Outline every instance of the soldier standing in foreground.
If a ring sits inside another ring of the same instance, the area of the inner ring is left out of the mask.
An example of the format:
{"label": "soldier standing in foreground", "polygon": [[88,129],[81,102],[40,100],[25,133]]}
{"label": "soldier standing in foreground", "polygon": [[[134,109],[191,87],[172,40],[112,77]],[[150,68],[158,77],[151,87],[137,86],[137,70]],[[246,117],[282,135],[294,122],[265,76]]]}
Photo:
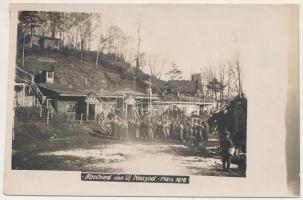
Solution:
{"label": "soldier standing in foreground", "polygon": [[225,134],[222,141],[222,159],[223,171],[224,171],[228,172],[230,167],[231,160],[231,156],[232,156],[234,152],[233,153],[234,146],[232,140],[228,137],[230,136],[230,132],[229,131],[225,131]]}

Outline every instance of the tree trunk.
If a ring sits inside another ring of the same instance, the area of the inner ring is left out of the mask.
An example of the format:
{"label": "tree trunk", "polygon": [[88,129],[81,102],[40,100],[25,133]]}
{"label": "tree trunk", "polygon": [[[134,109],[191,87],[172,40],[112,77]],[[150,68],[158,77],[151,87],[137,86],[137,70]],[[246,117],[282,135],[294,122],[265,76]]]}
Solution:
{"label": "tree trunk", "polygon": [[217,91],[215,89],[215,96],[216,106],[217,110],[219,105],[218,104],[217,94]]}
{"label": "tree trunk", "polygon": [[237,65],[238,77],[238,81],[239,95],[240,96],[242,92],[241,81],[241,74],[240,69],[239,62],[238,60]]}
{"label": "tree trunk", "polygon": [[60,31],[60,33],[59,40],[60,38],[59,43],[59,48],[62,49],[62,43],[63,39],[62,41],[63,34],[61,29]]}
{"label": "tree trunk", "polygon": [[88,50],[90,50],[91,36],[91,32],[89,32],[88,39]]}
{"label": "tree trunk", "polygon": [[241,81],[241,77],[239,76],[241,76],[239,72],[238,85],[239,83],[239,96],[240,96],[242,92]]}
{"label": "tree trunk", "polygon": [[55,25],[53,25],[51,33],[51,37],[54,38],[55,38],[56,29]]}
{"label": "tree trunk", "polygon": [[80,51],[81,63],[82,65],[83,53],[83,44],[82,33],[80,33]]}
{"label": "tree trunk", "polygon": [[227,99],[231,98],[230,97],[230,85],[231,71],[230,67],[229,66],[228,72],[228,76],[227,89]]}
{"label": "tree trunk", "polygon": [[80,48],[80,55],[81,63],[82,65],[83,53],[82,47],[82,43],[81,41]]}
{"label": "tree trunk", "polygon": [[61,40],[62,46],[63,49],[65,46],[65,32],[63,32],[62,41]]}
{"label": "tree trunk", "polygon": [[26,34],[24,31],[23,36],[23,41],[22,54],[22,65],[24,68],[24,62],[25,48],[25,38]]}
{"label": "tree trunk", "polygon": [[30,30],[31,28],[31,48],[33,48],[33,27],[32,24]]}
{"label": "tree trunk", "polygon": [[100,52],[98,48],[96,59],[96,70],[98,66],[99,52]]}

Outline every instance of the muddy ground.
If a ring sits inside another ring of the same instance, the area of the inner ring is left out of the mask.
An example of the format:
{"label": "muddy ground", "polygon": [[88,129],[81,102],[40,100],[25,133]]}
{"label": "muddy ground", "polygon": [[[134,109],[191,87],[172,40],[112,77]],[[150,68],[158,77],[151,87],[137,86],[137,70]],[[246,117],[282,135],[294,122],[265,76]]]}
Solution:
{"label": "muddy ground", "polygon": [[15,139],[13,143],[12,168],[18,170],[52,170],[101,172],[102,173],[119,173],[181,175],[197,175],[220,176],[241,176],[236,165],[232,165],[230,172],[223,172],[221,168],[221,161],[218,153],[202,152],[196,153],[191,146],[169,142],[165,142],[156,141],[152,143],[140,141],[127,141],[96,137],[91,135],[99,127],[92,123],[81,124],[76,123],[70,124],[51,124],[47,126],[42,123],[23,122],[25,123],[16,123],[15,128]]}

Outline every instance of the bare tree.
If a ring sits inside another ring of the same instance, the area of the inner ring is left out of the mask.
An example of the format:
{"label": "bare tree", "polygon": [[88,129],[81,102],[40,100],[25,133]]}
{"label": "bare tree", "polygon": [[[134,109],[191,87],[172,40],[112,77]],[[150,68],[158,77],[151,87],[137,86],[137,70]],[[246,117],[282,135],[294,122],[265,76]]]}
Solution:
{"label": "bare tree", "polygon": [[128,41],[129,37],[117,26],[111,25],[113,26],[110,26],[107,32],[107,51],[115,56],[116,59],[123,58],[125,58]]}
{"label": "bare tree", "polygon": [[[216,73],[214,69],[214,66],[210,64],[208,65],[203,67],[202,70],[203,81],[205,86],[206,86],[212,81],[215,79],[216,79]],[[205,95],[209,96],[210,94],[211,96],[213,91],[208,88],[210,87],[207,87],[207,91],[206,91]]]}
{"label": "bare tree", "polygon": [[[19,21],[19,24],[22,28],[23,34],[27,35],[27,34],[29,31],[32,38],[34,34],[34,33],[38,27],[42,26],[45,21],[46,21],[45,17],[44,12],[30,11],[21,11],[18,17]],[[33,45],[33,39],[31,45],[32,47]]]}
{"label": "bare tree", "polygon": [[51,37],[55,38],[56,36],[57,31],[60,30],[58,31],[62,30],[62,26],[64,22],[63,19],[64,21],[64,13],[62,12],[48,12],[48,16],[50,24],[51,36]]}
{"label": "bare tree", "polygon": [[171,65],[171,69],[165,74],[168,75],[170,78],[170,80],[178,80],[182,79],[182,72],[177,65],[173,62]]}
{"label": "bare tree", "polygon": [[80,54],[81,64],[83,61],[83,52],[85,45],[86,40],[91,32],[91,21],[95,16],[94,14],[84,13],[72,13],[71,16],[72,20],[74,23],[76,27],[77,31],[77,40],[79,36],[80,43],[79,45],[80,49]]}
{"label": "bare tree", "polygon": [[[229,91],[235,89],[238,95],[242,95],[242,68],[240,64],[239,58],[239,54],[237,52],[233,61],[228,62],[229,68],[229,75],[230,73],[229,80]],[[232,86],[233,84],[234,88]]]}
{"label": "bare tree", "polygon": [[214,79],[215,77],[216,79],[216,73],[214,69],[214,66],[212,65],[208,65],[206,68],[206,75],[207,81],[210,81]]}
{"label": "bare tree", "polygon": [[74,22],[74,13],[65,13],[63,17],[64,18],[63,20],[64,22],[61,27],[62,35],[63,43],[67,42],[68,47],[75,48],[76,48],[77,44],[78,32],[76,26],[76,25]]}
{"label": "bare tree", "polygon": [[[102,54],[105,49],[107,45],[108,39],[107,35],[108,31],[106,31],[106,35],[104,36],[101,32],[101,34],[98,41],[97,51],[96,60],[96,68],[98,67],[99,55],[101,51]],[[102,20],[100,15],[100,20],[99,27],[100,25],[100,30],[102,33]]]}
{"label": "bare tree", "polygon": [[239,91],[238,89],[239,94],[238,92],[239,96],[243,95],[242,94],[242,69],[240,65],[239,56],[238,52],[236,55],[235,64],[235,68],[237,76],[238,87]]}
{"label": "bare tree", "polygon": [[163,58],[158,55],[150,55],[148,58],[148,64],[150,71],[150,75],[155,78],[161,79],[162,73],[165,67],[167,60]]}
{"label": "bare tree", "polygon": [[150,75],[153,77],[157,78],[158,74],[156,71],[156,70],[158,67],[159,62],[158,64],[158,58],[155,56],[149,56],[148,61],[148,63],[150,71]]}
{"label": "bare tree", "polygon": [[237,82],[237,76],[234,66],[234,65],[233,63],[231,70],[232,78],[232,82],[234,86],[234,90],[235,89],[238,94],[239,92],[239,88]]}
{"label": "bare tree", "polygon": [[232,75],[232,69],[233,71],[232,67],[232,63],[230,62],[227,63],[228,67],[228,72],[227,87],[227,96],[228,100],[230,98],[231,90]]}
{"label": "bare tree", "polygon": [[107,38],[105,38],[102,34],[99,39],[97,50],[96,63],[96,69],[98,66],[99,57],[100,51],[102,54],[106,46]]}
{"label": "bare tree", "polygon": [[[222,84],[222,87],[225,87],[224,83],[225,83],[226,66],[224,63],[223,65],[219,65],[218,69],[219,71],[219,82],[223,83]],[[220,90],[220,100],[222,100],[224,96],[224,89]]]}
{"label": "bare tree", "polygon": [[28,34],[28,32],[30,32],[31,38],[31,47],[33,47],[33,36],[36,29],[42,26],[46,21],[44,14],[44,12],[30,11],[21,11],[18,16],[19,22],[18,26],[22,36],[22,66],[24,66],[25,46],[26,37]]}
{"label": "bare tree", "polygon": [[136,67],[136,74],[139,69],[142,71],[143,71],[144,66],[146,63],[146,57],[145,53],[141,52],[141,48],[140,50],[142,40],[141,35],[141,21],[142,20],[138,19],[138,23],[137,38],[138,42],[137,40],[137,46],[135,59],[136,65],[135,63]]}

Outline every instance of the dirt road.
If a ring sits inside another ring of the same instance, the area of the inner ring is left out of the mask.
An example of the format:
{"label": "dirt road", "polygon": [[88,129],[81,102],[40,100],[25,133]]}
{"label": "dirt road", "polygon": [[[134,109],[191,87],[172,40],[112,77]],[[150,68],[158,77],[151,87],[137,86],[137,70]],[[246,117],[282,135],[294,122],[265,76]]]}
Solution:
{"label": "dirt road", "polygon": [[60,158],[66,165],[62,168],[67,168],[72,165],[77,166],[80,171],[92,171],[118,173],[152,174],[170,175],[204,175],[227,176],[239,176],[235,165],[231,165],[231,172],[223,172],[221,169],[221,162],[219,157],[203,155],[195,153],[192,148],[179,144],[161,144],[137,142],[119,142],[121,143],[96,145],[89,148],[77,148],[65,150],[45,152],[42,152],[37,155],[41,158],[53,157],[53,159]]}

